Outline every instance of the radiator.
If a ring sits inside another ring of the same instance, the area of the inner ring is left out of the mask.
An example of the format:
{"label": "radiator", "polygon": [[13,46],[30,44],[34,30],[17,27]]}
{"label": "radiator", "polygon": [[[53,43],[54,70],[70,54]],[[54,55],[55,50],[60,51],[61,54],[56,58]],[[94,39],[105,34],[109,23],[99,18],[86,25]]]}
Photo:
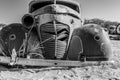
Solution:
{"label": "radiator", "polygon": [[54,58],[61,59],[63,57],[66,52],[67,45],[68,43],[69,35],[69,31],[70,31],[68,26],[63,24],[60,24],[56,23],[58,24],[49,23],[41,25],[39,29],[40,29],[39,32],[40,30],[41,39],[41,43],[43,42],[42,46],[43,44],[43,54],[46,59],[56,59]]}

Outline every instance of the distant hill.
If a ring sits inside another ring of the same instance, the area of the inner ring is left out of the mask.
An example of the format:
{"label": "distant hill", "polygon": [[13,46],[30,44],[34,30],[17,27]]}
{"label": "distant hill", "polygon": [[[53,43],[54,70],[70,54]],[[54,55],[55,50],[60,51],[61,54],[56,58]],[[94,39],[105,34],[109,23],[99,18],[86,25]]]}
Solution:
{"label": "distant hill", "polygon": [[0,27],[2,27],[6,26],[6,24],[0,23]]}
{"label": "distant hill", "polygon": [[0,31],[4,26],[5,28],[6,24],[0,23]]}

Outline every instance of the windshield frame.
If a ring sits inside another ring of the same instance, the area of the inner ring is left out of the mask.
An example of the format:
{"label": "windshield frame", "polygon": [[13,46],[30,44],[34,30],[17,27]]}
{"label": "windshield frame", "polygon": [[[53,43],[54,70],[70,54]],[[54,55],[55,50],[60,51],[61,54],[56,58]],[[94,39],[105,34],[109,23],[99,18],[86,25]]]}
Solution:
{"label": "windshield frame", "polygon": [[[29,12],[31,13],[35,11],[36,11],[36,10],[48,5],[54,4],[53,0],[45,0],[41,1],[37,0],[39,1],[32,1],[29,5]],[[69,1],[69,0],[68,1],[64,0],[57,0],[56,3],[57,4],[63,5],[68,7],[74,10],[79,13],[80,13],[80,5],[77,3],[73,1]],[[38,8],[33,10],[32,10],[34,6],[35,7]],[[43,5],[40,6],[41,3]],[[38,6],[39,5],[39,8]]]}

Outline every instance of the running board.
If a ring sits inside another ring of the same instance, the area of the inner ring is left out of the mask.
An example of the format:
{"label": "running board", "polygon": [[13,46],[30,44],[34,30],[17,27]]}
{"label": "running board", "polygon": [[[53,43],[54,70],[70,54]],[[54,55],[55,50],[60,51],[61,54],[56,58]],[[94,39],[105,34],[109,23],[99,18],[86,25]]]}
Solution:
{"label": "running board", "polygon": [[[16,60],[15,65],[21,65],[26,66],[24,65],[29,66],[39,66],[43,67],[41,66],[55,67],[69,67],[69,66],[74,67],[78,67],[93,66],[106,65],[110,64],[114,64],[114,61],[85,61],[87,62],[76,61],[62,60],[50,60],[46,59],[48,60],[42,59],[32,59],[20,58]],[[0,63],[9,64],[10,64],[11,58],[10,57],[6,57],[0,56]]]}

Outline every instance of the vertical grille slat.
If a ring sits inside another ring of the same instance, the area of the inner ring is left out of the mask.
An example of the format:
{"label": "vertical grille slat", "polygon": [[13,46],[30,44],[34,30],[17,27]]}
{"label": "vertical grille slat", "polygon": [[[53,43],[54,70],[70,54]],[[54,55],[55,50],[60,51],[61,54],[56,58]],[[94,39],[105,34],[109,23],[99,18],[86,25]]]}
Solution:
{"label": "vertical grille slat", "polygon": [[[44,54],[45,58],[50,59],[54,59],[56,56],[57,58],[61,57],[61,54],[64,54],[66,50],[67,44],[68,39],[64,40],[59,40],[51,39],[47,41],[48,42],[43,43],[44,51],[45,53]],[[56,35],[55,32],[54,25],[51,23],[46,23],[48,24],[41,25],[40,28],[40,32],[42,41],[43,41],[50,38],[55,35]],[[65,28],[67,28],[68,31],[68,26],[61,24],[55,24],[56,26],[56,31],[61,33],[56,36],[58,36],[64,34],[65,30],[63,33],[63,31],[59,31]]]}

